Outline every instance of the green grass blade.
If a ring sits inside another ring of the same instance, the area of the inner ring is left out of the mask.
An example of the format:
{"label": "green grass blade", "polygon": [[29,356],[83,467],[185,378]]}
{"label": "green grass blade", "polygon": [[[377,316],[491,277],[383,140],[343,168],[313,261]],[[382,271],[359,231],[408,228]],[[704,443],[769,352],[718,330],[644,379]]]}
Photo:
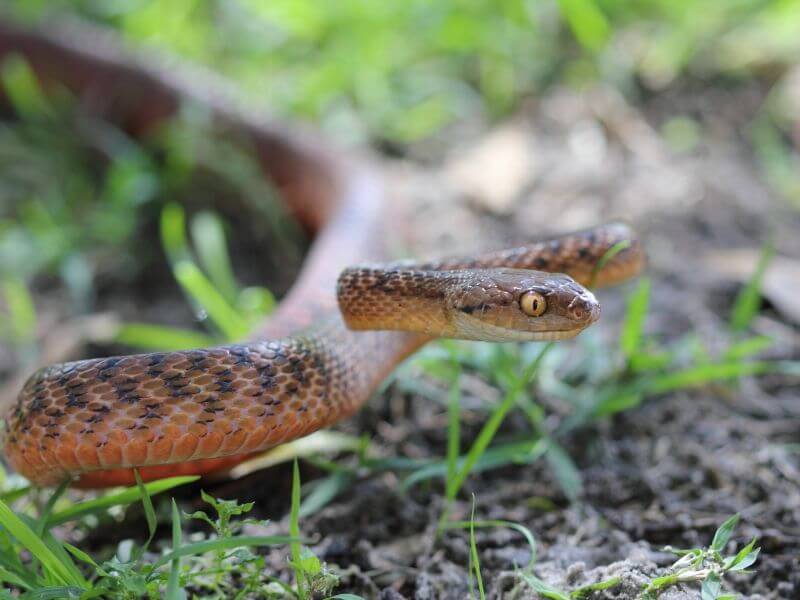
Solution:
{"label": "green grass blade", "polygon": [[172,202],[163,209],[161,217],[161,230],[162,244],[172,266],[174,276],[195,308],[201,308],[228,341],[244,337],[249,329],[245,319],[235,310],[225,297],[211,282],[194,262],[186,236],[185,215],[183,208]]}
{"label": "green grass blade", "polygon": [[0,65],[0,81],[6,96],[16,112],[21,116],[27,119],[45,116],[53,114],[53,109],[39,86],[38,80],[27,61],[16,54],[4,59]]}
{"label": "green grass blade", "polygon": [[27,589],[32,589],[42,584],[36,569],[24,564],[21,558],[21,554],[15,541],[6,528],[0,526],[0,575],[10,572],[10,577],[22,581]]}
{"label": "green grass blade", "polygon": [[71,480],[67,479],[59,485],[59,486],[50,496],[42,512],[37,520],[36,533],[40,536],[44,533],[56,502],[65,492]]}
{"label": "green grass blade", "polygon": [[236,304],[238,295],[238,287],[231,265],[223,223],[216,214],[208,212],[201,212],[192,218],[191,227],[192,241],[200,262],[215,287],[229,303]]}
{"label": "green grass blade", "polygon": [[[40,535],[42,540],[57,558],[70,572],[74,581],[80,581],[82,586],[86,586],[87,584],[82,574],[72,559],[71,554],[63,543],[55,538],[49,530]],[[33,525],[32,521],[29,525]]]}
{"label": "green grass blade", "polygon": [[750,361],[748,362],[731,362],[715,363],[697,366],[659,376],[654,377],[645,382],[645,387],[649,393],[664,393],[680,389],[701,386],[713,382],[740,378],[746,376],[768,373],[779,370],[780,364],[763,361]]}
{"label": "green grass blade", "polygon": [[33,590],[24,596],[25,600],[51,600],[78,599],[82,597],[85,592],[82,588],[74,586],[49,586]]}
{"label": "green grass blade", "polygon": [[615,387],[600,393],[597,401],[592,407],[592,418],[602,418],[628,410],[640,405],[642,401],[642,395],[640,391],[636,389],[629,389]]}
{"label": "green grass blade", "polygon": [[75,577],[70,567],[61,562],[42,539],[4,503],[0,502],[0,524],[24,547],[39,560],[43,568],[49,573],[60,583],[68,586],[85,587],[86,583],[81,577]]}
{"label": "green grass blade", "polygon": [[232,341],[243,337],[249,332],[249,325],[227,301],[195,264],[189,261],[179,261],[173,268],[176,279],[188,295],[207,312],[209,319],[215,324],[228,340]]}
{"label": "green grass blade", "polygon": [[501,404],[497,407],[481,430],[474,443],[468,452],[460,468],[453,478],[447,482],[447,495],[448,499],[454,499],[466,479],[479,459],[485,452],[510,409],[515,405],[516,395],[508,392]]}
{"label": "green grass blade", "polygon": [[213,337],[194,331],[166,326],[138,323],[129,323],[120,327],[114,338],[115,342],[134,348],[143,350],[166,351],[173,351],[214,346],[217,342]]}
{"label": "green grass blade", "polygon": [[548,584],[537,577],[533,573],[519,572],[520,577],[524,581],[540,596],[549,600],[571,600],[570,596],[562,591]]}
{"label": "green grass blade", "polygon": [[236,305],[239,311],[248,319],[252,322],[260,320],[271,314],[274,310],[277,304],[274,294],[269,289],[262,287],[255,286],[242,289],[237,298]]}
{"label": "green grass blade", "polygon": [[[141,491],[136,485],[119,492],[105,495],[95,499],[79,503],[50,516],[47,522],[49,527],[62,524],[82,517],[89,514],[96,514],[102,512],[114,506],[125,505],[141,500]],[[150,496],[155,495],[178,486],[199,480],[199,476],[183,476],[161,479],[144,484],[145,489]]]}
{"label": "green grass blade", "polygon": [[74,557],[82,562],[83,562],[96,568],[98,566],[96,562],[93,558],[83,551],[76,547],[66,542],[62,542],[63,547]]}
{"label": "green grass blade", "polygon": [[184,209],[179,205],[175,203],[169,203],[164,206],[161,214],[160,227],[161,241],[169,261],[173,266],[182,261],[191,261],[191,253],[186,235],[185,216]]}
{"label": "green grass blade", "polygon": [[573,600],[581,600],[592,597],[595,593],[613,588],[619,586],[622,581],[622,577],[611,577],[611,578],[594,583],[585,585],[573,590],[570,594],[570,598]]}
{"label": "green grass blade", "polygon": [[739,361],[763,352],[768,349],[774,344],[775,340],[767,336],[753,336],[739,341],[732,344],[727,348],[722,357],[723,361]]}
{"label": "green grass blade", "polygon": [[19,344],[29,343],[35,340],[36,336],[37,319],[34,302],[25,284],[20,280],[13,278],[6,278],[3,284],[3,292],[8,312],[8,319],[11,329],[10,334],[13,341]]}
{"label": "green grass blade", "polygon": [[304,458],[308,459],[319,454],[328,454],[351,451],[358,451],[362,444],[361,438],[330,430],[320,430],[306,437],[290,442],[284,443],[247,462],[244,466],[235,468],[233,472],[239,477],[255,470],[265,469],[276,465],[290,462],[296,458]]}
{"label": "green grass blade", "polygon": [[25,590],[31,590],[36,584],[35,579],[32,575],[28,580],[10,570],[0,565],[0,583],[7,583]]}
{"label": "green grass blade", "polygon": [[146,520],[148,526],[149,536],[142,549],[142,553],[147,549],[155,534],[157,527],[157,519],[150,495],[141,478],[138,469],[133,469],[134,473]]}
{"label": "green grass blade", "polygon": [[452,480],[447,482],[447,498],[453,500],[477,462],[487,449],[508,412],[514,405],[519,395],[535,374],[543,358],[551,346],[549,343],[528,366],[523,374],[514,381],[506,393],[504,399],[494,411],[479,433],[475,441],[465,457],[460,469]]}
{"label": "green grass blade", "polygon": [[644,326],[648,308],[651,284],[649,278],[644,277],[639,282],[638,287],[629,295],[626,313],[621,333],[620,344],[621,351],[629,361],[640,349]]}
{"label": "green grass blade", "polygon": [[617,243],[607,250],[593,268],[589,286],[591,288],[595,286],[598,275],[611,260],[622,251],[631,247],[631,240],[624,240]]}
{"label": "green grass blade", "polygon": [[567,498],[572,503],[576,503],[582,494],[582,484],[580,473],[568,453],[560,446],[550,440],[547,448],[546,457],[561,488]]}
{"label": "green grass blade", "polygon": [[[165,598],[168,600],[180,600],[186,596],[180,586],[180,555],[171,561]],[[179,510],[174,499],[171,500],[172,511],[172,550],[178,550],[181,546],[182,542],[181,519]]]}
{"label": "green grass blade", "polygon": [[297,459],[295,458],[293,465],[293,473],[291,499],[290,522],[290,535],[295,541],[291,541],[291,547],[292,566],[295,572],[297,588],[297,595],[301,600],[305,600],[306,596],[303,567],[301,560],[301,545],[299,541],[300,533],[299,523],[300,503],[300,477]]}
{"label": "green grass blade", "polygon": [[600,50],[610,35],[610,26],[606,18],[597,5],[593,0],[559,0],[558,4],[577,41],[587,50],[592,52]]}
{"label": "green grass blade", "polygon": [[31,490],[31,486],[25,486],[19,488],[10,490],[0,495],[0,501],[1,501],[7,504],[10,504],[23,497],[27,495]]}
{"label": "green grass blade", "polygon": [[475,535],[474,517],[475,509],[475,498],[473,494],[471,515],[469,523],[470,553],[471,560],[470,561],[474,572],[478,587],[480,600],[485,600],[485,592],[480,568],[480,564]]}
{"label": "green grass blade", "polygon": [[346,489],[351,486],[355,478],[354,474],[348,471],[338,471],[317,483],[313,490],[301,503],[299,509],[299,517],[305,517],[314,514],[320,510]]}
{"label": "green grass blade", "polygon": [[457,476],[458,462],[460,451],[460,414],[461,408],[460,365],[455,361],[453,361],[455,370],[449,391],[448,410],[448,440],[446,461],[447,467],[447,482],[455,481]]}
{"label": "green grass blade", "polygon": [[753,275],[736,297],[731,314],[731,329],[736,332],[742,331],[748,327],[760,309],[761,303],[761,289],[764,276],[769,265],[775,254],[775,250],[772,244],[766,244],[763,249]]}
{"label": "green grass blade", "polygon": [[522,570],[528,570],[534,566],[536,560],[537,548],[535,538],[532,533],[527,527],[515,522],[503,520],[484,520],[482,521],[451,521],[444,524],[444,529],[466,529],[471,527],[480,528],[488,528],[503,527],[513,529],[522,535],[528,543],[531,551],[531,557],[528,563]]}
{"label": "green grass blade", "polygon": [[[521,441],[497,445],[488,449],[477,461],[471,469],[472,473],[511,464],[528,464],[533,462],[543,455],[547,446],[539,439]],[[420,482],[434,478],[446,476],[447,472],[447,466],[446,461],[437,461],[421,466],[414,462],[406,464],[395,461],[388,461],[384,463],[376,464],[376,468],[382,467],[389,469],[409,469],[414,471],[403,481],[401,488],[404,492]],[[463,465],[466,457],[462,457],[459,461],[459,465]]]}
{"label": "green grass blade", "polygon": [[273,546],[290,544],[303,541],[290,536],[237,536],[233,537],[208,540],[184,545],[160,557],[152,566],[153,571],[179,558],[203,554],[208,552],[219,551],[235,548],[246,547]]}

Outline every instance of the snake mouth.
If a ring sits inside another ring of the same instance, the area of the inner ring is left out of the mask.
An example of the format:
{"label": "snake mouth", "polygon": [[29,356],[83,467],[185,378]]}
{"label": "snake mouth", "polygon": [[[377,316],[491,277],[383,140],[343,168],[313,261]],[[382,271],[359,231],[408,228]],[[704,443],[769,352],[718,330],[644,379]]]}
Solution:
{"label": "snake mouth", "polygon": [[462,313],[455,315],[458,334],[460,339],[497,342],[524,342],[559,341],[575,338],[586,326],[579,326],[568,329],[547,329],[536,331],[509,328],[489,323]]}

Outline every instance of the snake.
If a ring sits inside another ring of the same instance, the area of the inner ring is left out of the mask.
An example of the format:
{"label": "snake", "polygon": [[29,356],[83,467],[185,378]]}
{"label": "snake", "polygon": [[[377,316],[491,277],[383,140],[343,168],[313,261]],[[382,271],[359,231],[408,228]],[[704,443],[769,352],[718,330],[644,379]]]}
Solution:
{"label": "snake", "polygon": [[77,487],[92,488],[126,485],[168,476],[219,473],[261,452],[332,425],[356,413],[399,363],[430,341],[441,337],[500,342],[555,341],[572,338],[598,320],[601,308],[591,289],[617,284],[639,273],[645,263],[643,245],[629,224],[614,222],[497,251],[426,261],[390,261],[386,246],[388,196],[377,168],[367,159],[340,152],[318,137],[263,119],[233,105],[218,81],[201,73],[176,81],[175,70],[123,51],[106,36],[87,29],[31,30],[0,22],[0,58],[11,52],[23,54],[44,86],[54,79],[70,90],[84,106],[136,136],[145,136],[186,103],[203,104],[226,130],[247,140],[264,173],[314,239],[297,280],[270,318],[242,342],[216,347],[88,359],[47,366],[32,374],[5,416],[4,457],[11,467],[37,486],[54,486],[66,481]]}

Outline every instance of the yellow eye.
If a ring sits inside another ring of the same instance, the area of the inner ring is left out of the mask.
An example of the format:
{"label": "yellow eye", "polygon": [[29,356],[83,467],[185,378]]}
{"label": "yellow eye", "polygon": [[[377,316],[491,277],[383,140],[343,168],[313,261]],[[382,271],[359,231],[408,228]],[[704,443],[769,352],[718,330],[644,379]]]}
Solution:
{"label": "yellow eye", "polygon": [[525,314],[532,317],[537,317],[542,315],[546,311],[547,305],[546,301],[543,295],[537,292],[531,291],[524,293],[520,298],[520,307]]}

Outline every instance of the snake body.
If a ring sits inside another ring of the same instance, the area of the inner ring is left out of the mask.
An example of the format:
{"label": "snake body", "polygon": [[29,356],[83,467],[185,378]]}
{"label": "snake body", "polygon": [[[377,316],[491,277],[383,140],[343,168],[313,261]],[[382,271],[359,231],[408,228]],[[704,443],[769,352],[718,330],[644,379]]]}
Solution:
{"label": "snake body", "polygon": [[[145,480],[176,474],[207,473],[227,468],[256,453],[330,425],[354,413],[399,362],[435,336],[498,340],[538,340],[571,338],[597,319],[600,306],[584,285],[608,286],[637,273],[643,264],[643,249],[627,225],[612,224],[504,251],[424,263],[401,263],[350,267],[365,261],[385,260],[381,234],[386,221],[382,190],[373,171],[360,163],[346,162],[315,139],[310,143],[288,131],[231,110],[206,90],[198,95],[197,86],[178,86],[156,71],[96,47],[50,31],[46,36],[0,24],[0,56],[11,50],[24,53],[44,82],[55,74],[81,98],[96,98],[110,83],[146,98],[145,109],[112,116],[145,132],[185,101],[204,102],[223,125],[248,136],[264,169],[297,214],[317,235],[299,278],[270,321],[254,333],[252,341],[221,347],[84,360],[45,367],[31,376],[6,418],[5,457],[12,467],[38,485],[55,485],[67,479],[84,488],[133,483],[135,467]],[[623,241],[627,246],[601,265],[601,257]]]}

